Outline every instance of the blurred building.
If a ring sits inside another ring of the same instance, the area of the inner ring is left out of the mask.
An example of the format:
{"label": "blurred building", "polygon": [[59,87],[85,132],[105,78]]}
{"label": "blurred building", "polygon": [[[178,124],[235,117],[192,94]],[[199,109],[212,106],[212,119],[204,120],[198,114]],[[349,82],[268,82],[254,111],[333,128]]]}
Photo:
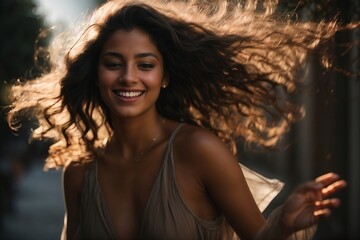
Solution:
{"label": "blurred building", "polygon": [[[346,72],[334,71],[324,73],[318,63],[309,61],[307,79],[313,86],[299,96],[298,101],[304,104],[307,114],[303,120],[295,124],[278,149],[265,153],[256,153],[240,150],[240,161],[269,177],[279,178],[286,183],[284,191],[267,210],[265,214],[281,202],[295,185],[329,171],[335,171],[348,182],[348,187],[338,195],[342,201],[342,206],[335,210],[332,217],[320,223],[315,239],[358,239],[359,235],[360,211],[359,207],[360,195],[360,69],[359,45],[352,46],[347,52],[344,47],[348,42],[359,42],[360,30],[338,34],[332,43],[332,54],[336,56],[334,64]],[[41,236],[47,228],[58,237],[63,215],[63,201],[61,197],[60,174],[56,172],[44,173],[41,169],[47,144],[28,144],[29,129],[31,124],[16,136],[10,132],[2,116],[0,123],[0,239],[4,239],[1,229],[1,216],[5,216],[8,228],[6,239],[31,239],[35,235]],[[18,77],[25,77],[32,65],[33,45],[39,28],[58,23],[66,24],[75,18],[79,18],[85,13],[104,1],[96,0],[33,0],[0,0],[0,107],[8,104],[6,96],[7,87],[3,82]],[[299,1],[279,1],[283,9],[294,9],[290,15],[309,20],[330,19],[338,14],[342,23],[354,20],[360,20],[360,3],[356,0],[321,0],[317,1],[309,0]],[[37,3],[41,8],[35,8]],[[34,224],[35,220],[41,224]],[[13,230],[18,232],[12,235]]]}
{"label": "blurred building", "polygon": [[47,152],[48,142],[33,142],[29,143],[28,138],[35,123],[30,119],[25,122],[19,132],[15,133],[10,130],[5,120],[5,111],[3,107],[9,104],[8,96],[9,84],[13,83],[18,78],[29,78],[36,75],[38,70],[34,66],[34,45],[41,29],[46,29],[55,24],[61,24],[65,25],[89,12],[103,1],[95,0],[81,0],[77,1],[61,0],[0,0],[0,114],[1,118],[0,123],[0,239],[8,240],[45,239],[59,239],[63,220],[64,208],[62,195],[61,176],[61,171],[43,172],[42,167]]}

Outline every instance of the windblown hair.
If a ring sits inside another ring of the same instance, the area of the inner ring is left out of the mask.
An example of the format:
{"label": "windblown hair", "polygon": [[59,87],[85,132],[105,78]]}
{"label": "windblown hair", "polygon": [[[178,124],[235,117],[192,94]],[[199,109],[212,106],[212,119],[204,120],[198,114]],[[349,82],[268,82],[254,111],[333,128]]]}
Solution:
{"label": "windblown hair", "polygon": [[51,145],[45,168],[66,166],[71,162],[85,163],[93,160],[99,148],[103,147],[112,134],[112,129],[109,111],[101,98],[96,85],[99,54],[104,43],[115,30],[139,28],[148,34],[163,56],[165,69],[170,81],[169,86],[161,91],[157,104],[158,112],[164,117],[204,127],[213,132],[236,153],[236,140],[241,139],[247,143],[266,147],[273,146],[288,129],[291,123],[303,115],[302,107],[291,102],[291,95],[296,92],[298,81],[296,77],[299,67],[318,45],[329,40],[339,28],[336,21],[315,23],[303,22],[278,21],[274,13],[278,1],[264,1],[263,5],[255,1],[242,1],[238,4],[221,1],[184,1],[176,0],[140,1],[112,0],[99,7],[92,15],[81,31],[76,29],[72,32],[60,35],[51,46],[50,51],[51,70],[37,78],[23,83],[15,84],[12,88],[12,105],[7,117],[11,126],[16,129],[19,114],[29,109],[33,109],[40,125],[33,133],[34,139],[51,138],[55,142]]}

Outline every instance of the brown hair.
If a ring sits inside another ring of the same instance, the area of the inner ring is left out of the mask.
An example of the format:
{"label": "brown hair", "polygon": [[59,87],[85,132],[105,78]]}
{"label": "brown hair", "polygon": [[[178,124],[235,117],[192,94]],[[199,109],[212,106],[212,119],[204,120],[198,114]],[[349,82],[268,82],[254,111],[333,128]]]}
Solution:
{"label": "brown hair", "polygon": [[[339,28],[336,22],[303,23],[277,20],[274,14],[277,1],[267,1],[261,6],[255,1],[243,1],[243,5],[217,1],[209,3],[205,1],[137,1],[113,0],[106,3],[97,9],[88,20],[81,31],[77,29],[71,33],[63,34],[56,39],[50,50],[51,70],[36,79],[12,86],[12,105],[7,118],[11,126],[16,127],[17,114],[33,107],[40,126],[34,131],[33,138],[50,138],[55,141],[50,147],[46,167],[66,166],[71,162],[85,163],[94,159],[97,149],[103,147],[112,133],[110,117],[96,87],[98,55],[104,42],[116,29],[126,29],[139,28],[148,33],[163,56],[165,69],[170,81],[169,87],[162,91],[157,102],[157,109],[162,116],[179,121],[183,121],[206,128],[218,135],[220,139],[229,144],[230,149],[235,153],[236,149],[235,141],[240,138],[247,142],[266,147],[273,146],[288,129],[291,122],[304,115],[301,107],[291,103],[291,96],[297,88],[296,72],[309,54],[321,43],[331,38]],[[79,36],[73,32],[81,32]]]}

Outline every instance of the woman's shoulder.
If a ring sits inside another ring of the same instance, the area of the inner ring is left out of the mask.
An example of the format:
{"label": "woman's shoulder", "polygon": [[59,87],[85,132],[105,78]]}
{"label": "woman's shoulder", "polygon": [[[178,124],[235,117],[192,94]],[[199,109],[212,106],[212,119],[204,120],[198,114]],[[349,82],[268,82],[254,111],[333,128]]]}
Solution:
{"label": "woman's shoulder", "polygon": [[182,145],[186,146],[187,147],[200,147],[203,145],[209,145],[207,144],[213,145],[222,144],[222,143],[218,136],[206,129],[201,127],[185,123],[179,132],[176,137],[178,142]]}
{"label": "woman's shoulder", "polygon": [[202,164],[211,161],[218,161],[221,159],[228,158],[235,159],[227,145],[221,141],[219,137],[210,131],[204,128],[188,124],[185,124],[181,129],[174,140],[174,144],[177,154],[181,157],[182,161],[189,161],[193,163],[197,162]]}
{"label": "woman's shoulder", "polygon": [[224,178],[225,175],[230,176],[231,179],[241,179],[241,172],[236,157],[231,152],[229,147],[221,141],[219,137],[210,131],[200,127],[193,126],[185,124],[174,140],[173,155],[177,173],[186,177],[195,179],[197,183],[209,189],[216,189],[231,185],[224,180],[222,186],[220,183],[219,178]]}
{"label": "woman's shoulder", "polygon": [[65,187],[67,186],[72,188],[75,189],[81,189],[83,185],[85,173],[87,168],[91,165],[91,163],[79,164],[75,163],[71,163],[66,167],[64,168],[63,175],[63,182]]}

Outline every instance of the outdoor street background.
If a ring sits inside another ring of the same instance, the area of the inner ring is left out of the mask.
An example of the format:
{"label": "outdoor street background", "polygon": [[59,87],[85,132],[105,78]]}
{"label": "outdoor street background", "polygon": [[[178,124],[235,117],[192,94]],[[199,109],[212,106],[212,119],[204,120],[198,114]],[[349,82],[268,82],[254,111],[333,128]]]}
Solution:
{"label": "outdoor street background", "polygon": [[[339,33],[329,44],[329,54],[334,57],[332,70],[326,73],[319,63],[319,57],[313,57],[302,71],[307,73],[304,82],[310,86],[295,98],[306,110],[306,117],[295,124],[276,149],[268,152],[251,152],[243,149],[240,142],[238,153],[240,162],[270,178],[277,178],[286,183],[285,188],[264,213],[266,217],[273,208],[278,206],[298,183],[310,180],[326,172],[332,171],[337,173],[348,182],[348,187],[336,195],[342,202],[341,208],[335,210],[330,218],[320,223],[314,240],[346,240],[359,239],[360,234],[360,78],[360,29],[350,32]],[[28,142],[31,131],[36,125],[30,117],[17,134],[11,132],[5,120],[5,112],[4,107],[10,104],[8,97],[10,84],[19,79],[28,79],[39,74],[39,69],[34,66],[34,55],[35,43],[41,30],[49,29],[53,26],[67,27],[106,0],[0,0],[0,240],[59,240],[63,223],[64,207],[61,182],[62,170],[42,171],[49,142]],[[285,19],[304,21],[316,21],[333,19],[336,15],[342,24],[360,20],[360,0],[279,0],[278,10]],[[43,39],[39,43],[46,44],[48,39]],[[226,0],[198,0],[213,2]],[[227,0],[243,2],[245,0]]]}
{"label": "outdoor street background", "polygon": [[21,178],[16,187],[16,196],[14,202],[14,213],[7,215],[3,221],[3,232],[0,236],[0,239],[13,240],[41,240],[60,239],[61,230],[63,222],[64,212],[64,206],[61,185],[61,171],[44,172],[42,169],[42,163],[39,161],[32,166]]}

